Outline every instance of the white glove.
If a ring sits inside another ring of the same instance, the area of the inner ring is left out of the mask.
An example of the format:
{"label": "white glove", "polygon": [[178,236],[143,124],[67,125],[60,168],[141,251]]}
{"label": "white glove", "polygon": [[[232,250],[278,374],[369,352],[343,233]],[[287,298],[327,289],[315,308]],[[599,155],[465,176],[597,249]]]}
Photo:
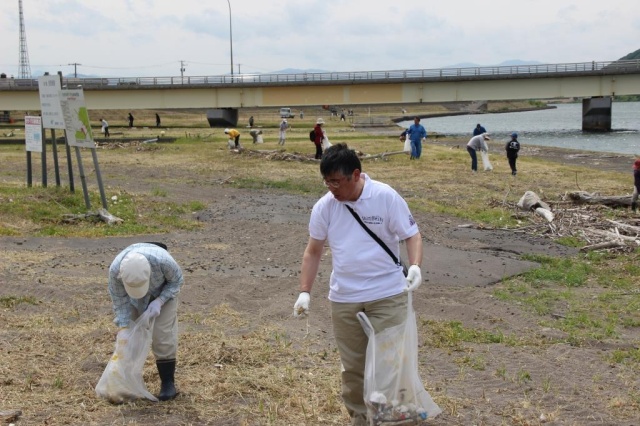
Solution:
{"label": "white glove", "polygon": [[404,291],[408,292],[417,289],[421,285],[422,281],[421,270],[418,265],[411,265],[408,270],[408,273],[406,278],[407,282],[407,286]]}
{"label": "white glove", "polygon": [[154,300],[148,305],[147,311],[149,312],[150,318],[155,318],[159,316],[163,305],[163,302],[158,298]]}
{"label": "white glove", "polygon": [[307,316],[309,312],[310,296],[309,292],[301,292],[294,306],[293,316],[297,318]]}

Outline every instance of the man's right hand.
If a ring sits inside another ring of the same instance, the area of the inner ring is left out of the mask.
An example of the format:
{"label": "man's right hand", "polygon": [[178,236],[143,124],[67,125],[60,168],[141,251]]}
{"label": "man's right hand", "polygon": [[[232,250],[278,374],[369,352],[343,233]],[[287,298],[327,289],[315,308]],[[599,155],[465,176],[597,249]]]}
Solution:
{"label": "man's right hand", "polygon": [[301,318],[308,315],[309,311],[310,299],[310,294],[307,292],[301,292],[294,306],[293,316],[297,318]]}

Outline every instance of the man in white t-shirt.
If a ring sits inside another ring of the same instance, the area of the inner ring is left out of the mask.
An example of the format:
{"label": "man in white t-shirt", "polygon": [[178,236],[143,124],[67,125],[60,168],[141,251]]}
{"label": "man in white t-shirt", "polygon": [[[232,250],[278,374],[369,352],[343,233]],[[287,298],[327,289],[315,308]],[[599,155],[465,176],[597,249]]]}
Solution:
{"label": "man in white t-shirt", "polygon": [[279,139],[278,144],[280,145],[284,145],[285,143],[286,137],[286,133],[289,127],[289,125],[286,119],[283,119],[279,127]]}
{"label": "man in white t-shirt", "polygon": [[[310,293],[317,274],[326,241],[331,249],[333,270],[331,274],[329,294],[333,329],[343,368],[342,377],[342,397],[354,425],[367,425],[367,413],[363,398],[365,358],[368,339],[357,318],[357,312],[366,312],[376,333],[404,322],[407,314],[407,292],[416,289],[422,282],[420,267],[423,249],[421,234],[404,199],[388,185],[371,179],[361,171],[361,163],[356,153],[341,142],[325,150],[321,160],[320,171],[329,192],[313,206],[309,227],[310,237],[302,259],[299,297],[294,306],[294,317],[306,316],[309,311]],[[405,240],[410,268],[406,279],[400,265],[366,232],[346,206],[350,206],[366,226],[382,240],[398,259],[399,257],[399,242]]]}

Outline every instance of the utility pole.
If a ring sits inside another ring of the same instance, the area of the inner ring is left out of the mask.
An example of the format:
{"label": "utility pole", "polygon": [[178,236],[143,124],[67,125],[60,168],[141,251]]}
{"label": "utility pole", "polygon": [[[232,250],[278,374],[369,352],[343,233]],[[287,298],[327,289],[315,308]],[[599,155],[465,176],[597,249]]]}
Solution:
{"label": "utility pole", "polygon": [[238,64],[238,74],[241,74],[241,69],[240,71],[241,64],[238,63],[237,66]]}
{"label": "utility pole", "polygon": [[77,78],[77,66],[81,66],[83,64],[77,63],[71,63],[67,65],[72,66],[74,66],[74,78]]}
{"label": "utility pole", "polygon": [[181,66],[180,69],[181,77],[185,76],[184,75],[184,71],[186,71],[185,65],[186,66],[184,59],[180,61]]}

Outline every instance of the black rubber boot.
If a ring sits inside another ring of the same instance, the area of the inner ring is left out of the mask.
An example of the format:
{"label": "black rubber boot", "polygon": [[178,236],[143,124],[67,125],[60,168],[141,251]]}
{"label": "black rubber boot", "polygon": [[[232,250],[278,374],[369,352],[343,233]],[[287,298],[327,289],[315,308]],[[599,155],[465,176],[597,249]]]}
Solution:
{"label": "black rubber boot", "polygon": [[175,358],[170,360],[160,360],[156,361],[158,371],[161,381],[161,389],[158,398],[161,401],[173,400],[176,397],[177,393],[174,382],[174,378],[176,363]]}

